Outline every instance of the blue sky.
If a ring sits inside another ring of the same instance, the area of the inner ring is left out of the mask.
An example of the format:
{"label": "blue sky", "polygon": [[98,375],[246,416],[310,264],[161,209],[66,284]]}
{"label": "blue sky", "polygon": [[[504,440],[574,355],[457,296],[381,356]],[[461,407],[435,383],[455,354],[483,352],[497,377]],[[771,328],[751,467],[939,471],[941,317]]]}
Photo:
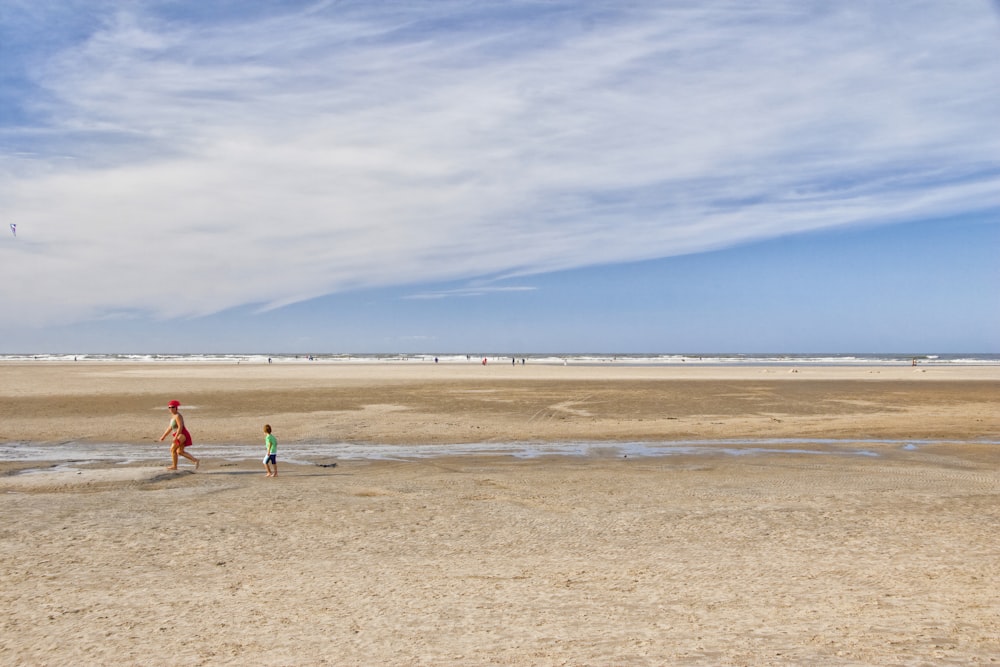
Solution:
{"label": "blue sky", "polygon": [[1000,14],[995,3],[769,2],[762,8],[734,2],[290,2],[7,1],[0,8],[0,222],[18,224],[0,243],[0,352],[862,352],[1000,352],[1000,132]]}

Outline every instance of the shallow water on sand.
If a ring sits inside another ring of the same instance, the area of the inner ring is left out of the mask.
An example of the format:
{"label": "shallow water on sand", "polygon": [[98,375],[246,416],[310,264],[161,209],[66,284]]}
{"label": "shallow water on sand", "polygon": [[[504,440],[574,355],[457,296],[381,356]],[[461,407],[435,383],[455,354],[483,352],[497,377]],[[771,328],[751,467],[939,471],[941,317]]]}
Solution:
{"label": "shallow water on sand", "polygon": [[[408,460],[467,455],[492,456],[508,456],[525,459],[554,456],[609,458],[636,457],[659,457],[681,455],[713,455],[742,456],[778,453],[789,454],[879,456],[879,450],[914,451],[939,441],[899,440],[772,439],[741,439],[737,440],[695,440],[660,442],[530,442],[415,445],[394,445],[335,443],[296,444],[279,447],[279,460],[286,463],[312,464],[334,460]],[[168,448],[161,443],[125,444],[107,444],[74,442],[48,443],[15,442],[0,445],[0,462],[55,462],[82,465],[97,463],[129,464],[163,460],[169,456]],[[197,445],[191,449],[199,458],[239,461],[261,458],[262,447],[255,445]],[[1000,442],[976,440],[973,444],[995,445]]]}

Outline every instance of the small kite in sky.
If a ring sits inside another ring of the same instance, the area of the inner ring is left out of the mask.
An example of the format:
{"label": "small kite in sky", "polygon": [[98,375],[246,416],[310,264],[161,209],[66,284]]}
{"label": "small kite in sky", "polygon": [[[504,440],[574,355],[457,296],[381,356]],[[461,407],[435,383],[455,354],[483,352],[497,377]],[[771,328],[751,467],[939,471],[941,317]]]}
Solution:
{"label": "small kite in sky", "polygon": [[14,237],[16,237],[16,225],[15,223],[11,223],[10,226],[11,231]]}

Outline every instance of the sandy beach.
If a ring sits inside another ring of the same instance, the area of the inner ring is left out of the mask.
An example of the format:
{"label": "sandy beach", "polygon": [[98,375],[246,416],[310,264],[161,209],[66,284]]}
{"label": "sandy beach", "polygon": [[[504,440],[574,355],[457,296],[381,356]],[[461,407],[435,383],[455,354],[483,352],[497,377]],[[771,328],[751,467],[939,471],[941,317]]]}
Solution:
{"label": "sandy beach", "polygon": [[[7,460],[0,469],[0,488],[8,505],[0,545],[2,560],[0,664],[283,665],[968,665],[1000,660],[1000,367],[686,367],[451,365],[251,365],[16,362],[0,364],[1,443],[10,452],[22,443],[151,444],[167,425],[166,401],[179,399],[196,444],[246,446],[245,460],[205,460],[198,472],[184,462],[176,472],[149,463],[103,464]],[[264,477],[262,424],[272,423],[281,448],[299,443],[428,444],[507,442],[749,441],[743,453],[703,453],[624,458],[593,449],[589,455],[519,459],[507,456],[449,456],[403,461],[353,460],[330,465],[284,465],[277,479]],[[782,441],[763,452],[752,443],[763,438]]]}

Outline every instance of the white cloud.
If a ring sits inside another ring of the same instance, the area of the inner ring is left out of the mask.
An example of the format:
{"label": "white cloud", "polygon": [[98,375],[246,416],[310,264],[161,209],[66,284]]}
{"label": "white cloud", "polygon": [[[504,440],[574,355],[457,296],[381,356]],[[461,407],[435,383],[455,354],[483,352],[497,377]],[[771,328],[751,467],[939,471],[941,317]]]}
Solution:
{"label": "white cloud", "polygon": [[481,285],[455,289],[426,292],[422,292],[402,297],[407,299],[428,300],[456,297],[476,297],[501,293],[513,293],[534,291],[538,288],[530,286],[493,286]]}
{"label": "white cloud", "polygon": [[736,3],[632,3],[614,12],[600,5],[523,2],[498,9],[475,3],[316,5],[304,11],[218,23],[164,18],[137,9],[109,16],[88,38],[30,65],[36,89],[28,103],[39,121],[33,128],[1,126],[0,187],[4,217],[19,223],[19,237],[0,244],[3,277],[24,287],[2,291],[0,306],[23,322],[54,322],[128,314],[173,318],[210,313],[245,304],[274,306],[357,287],[513,275],[682,254],[813,229],[945,216],[1000,206],[1000,139],[994,129],[1000,110],[1000,26],[988,5],[923,3],[770,3],[764,11]]}

